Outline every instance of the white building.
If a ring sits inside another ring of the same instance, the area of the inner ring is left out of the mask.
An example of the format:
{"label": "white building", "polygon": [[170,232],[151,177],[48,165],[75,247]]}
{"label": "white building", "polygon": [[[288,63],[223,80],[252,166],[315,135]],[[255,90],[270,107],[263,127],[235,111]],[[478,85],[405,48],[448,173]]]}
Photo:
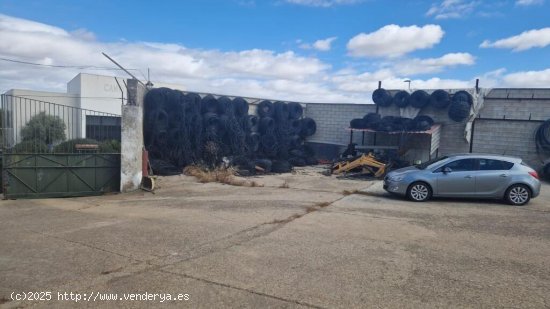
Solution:
{"label": "white building", "polygon": [[[67,139],[88,137],[96,139],[109,138],[119,139],[120,137],[111,134],[119,134],[121,107],[126,102],[127,96],[126,86],[127,78],[107,76],[84,73],[80,73],[67,83],[67,92],[53,92],[18,89],[12,89],[3,94],[2,109],[6,112],[3,120],[4,134],[8,145],[13,145],[21,141],[21,130],[32,117],[41,112],[59,117],[63,120],[66,126],[66,135]],[[179,85],[163,83],[155,83],[154,87],[166,87],[174,89],[185,90],[183,86]]]}

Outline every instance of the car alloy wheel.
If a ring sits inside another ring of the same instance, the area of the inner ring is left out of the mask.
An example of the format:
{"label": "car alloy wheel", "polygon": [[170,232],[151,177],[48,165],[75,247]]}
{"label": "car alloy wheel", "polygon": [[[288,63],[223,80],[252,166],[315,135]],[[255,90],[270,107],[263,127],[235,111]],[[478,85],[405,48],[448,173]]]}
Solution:
{"label": "car alloy wheel", "polygon": [[421,183],[415,183],[417,184],[413,184],[409,190],[409,196],[412,200],[417,201],[425,201],[429,199],[430,195],[430,189],[425,184]]}
{"label": "car alloy wheel", "polygon": [[508,194],[508,198],[509,202],[515,205],[522,205],[526,204],[529,200],[530,199],[530,195],[529,191],[526,187],[519,185],[510,188]]}

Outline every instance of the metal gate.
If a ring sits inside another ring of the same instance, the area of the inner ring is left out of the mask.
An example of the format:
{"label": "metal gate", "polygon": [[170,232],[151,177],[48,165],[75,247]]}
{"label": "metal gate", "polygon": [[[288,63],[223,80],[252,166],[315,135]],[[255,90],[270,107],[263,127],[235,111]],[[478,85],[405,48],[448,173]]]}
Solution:
{"label": "metal gate", "polygon": [[[120,187],[120,116],[27,98],[8,95],[2,95],[1,116],[2,162],[2,187],[5,198],[35,198],[98,195],[108,192],[118,192]],[[72,103],[78,102],[76,97]]]}

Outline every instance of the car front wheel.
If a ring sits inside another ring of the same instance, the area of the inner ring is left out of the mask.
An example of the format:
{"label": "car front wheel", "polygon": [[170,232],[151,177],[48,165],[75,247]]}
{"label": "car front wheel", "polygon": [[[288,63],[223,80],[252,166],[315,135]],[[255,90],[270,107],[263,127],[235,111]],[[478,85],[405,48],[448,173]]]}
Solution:
{"label": "car front wheel", "polygon": [[531,197],[531,193],[528,187],[524,185],[516,184],[517,185],[513,185],[506,191],[505,198],[507,202],[513,205],[519,206],[524,205],[528,203]]}
{"label": "car front wheel", "polygon": [[421,182],[416,182],[412,184],[411,184],[408,189],[407,191],[407,195],[410,200],[417,202],[421,202],[426,201],[430,199],[432,194],[432,191],[429,185],[425,183]]}

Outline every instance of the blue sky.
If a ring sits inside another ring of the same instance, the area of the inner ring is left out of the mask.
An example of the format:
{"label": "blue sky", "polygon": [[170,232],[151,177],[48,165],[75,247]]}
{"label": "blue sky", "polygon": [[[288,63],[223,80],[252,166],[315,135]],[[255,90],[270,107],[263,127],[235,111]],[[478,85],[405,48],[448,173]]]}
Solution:
{"label": "blue sky", "polygon": [[[3,37],[16,39],[0,41],[0,57],[53,65],[90,65],[109,66],[99,51],[108,51],[128,66],[144,71],[151,67],[153,80],[184,84],[191,90],[307,101],[368,102],[378,79],[389,88],[404,87],[403,79],[413,79],[412,86],[420,88],[459,88],[472,85],[475,78],[481,78],[482,87],[550,87],[550,1],[538,0],[448,0],[396,1],[368,0],[258,0],[148,1],[47,1],[1,0],[0,8],[0,33]],[[0,91],[12,88],[36,88],[35,78],[42,78],[41,89],[58,90],[79,70],[41,69],[3,62],[2,66],[10,65],[9,70],[0,71]],[[102,75],[114,72],[93,71]]]}

